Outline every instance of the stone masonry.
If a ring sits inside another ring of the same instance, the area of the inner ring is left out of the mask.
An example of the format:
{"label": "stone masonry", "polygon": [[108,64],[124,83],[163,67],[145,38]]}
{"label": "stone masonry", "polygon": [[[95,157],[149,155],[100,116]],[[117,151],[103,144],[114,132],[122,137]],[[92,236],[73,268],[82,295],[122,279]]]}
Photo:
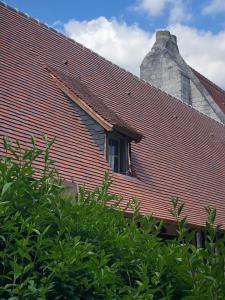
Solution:
{"label": "stone masonry", "polygon": [[168,31],[158,31],[156,34],[156,41],[151,50],[145,57],[142,62],[140,68],[140,78],[146,81],[177,98],[210,117],[222,123],[225,123],[225,116],[224,114],[208,92],[201,83],[190,67],[189,67],[180,54],[177,43],[177,38]]}

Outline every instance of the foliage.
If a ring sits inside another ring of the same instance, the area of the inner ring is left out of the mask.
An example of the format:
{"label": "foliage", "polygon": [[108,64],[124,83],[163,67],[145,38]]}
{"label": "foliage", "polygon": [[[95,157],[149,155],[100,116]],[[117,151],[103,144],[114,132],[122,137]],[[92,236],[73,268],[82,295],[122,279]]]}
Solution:
{"label": "foliage", "polygon": [[[186,220],[181,218],[183,204],[176,198],[172,198],[172,208],[171,212],[178,222],[177,237],[171,241],[163,241],[160,234],[163,224],[150,216],[140,217],[138,210],[138,202],[135,200],[129,204],[135,211],[132,218],[126,218],[123,211],[119,207],[121,199],[109,193],[110,179],[106,174],[104,184],[92,192],[81,186],[79,193],[76,197],[65,196],[65,189],[49,156],[49,151],[52,143],[45,138],[46,147],[40,150],[32,137],[32,147],[24,150],[18,141],[14,147],[8,139],[4,139],[4,145],[6,153],[0,162],[0,299],[122,299],[126,300],[135,299],[225,299],[224,264],[224,235],[217,240],[219,228],[215,223],[215,210],[208,208],[209,219],[206,225],[207,236],[204,249],[197,249],[192,243],[194,231],[189,229]],[[43,167],[41,171],[37,168],[36,160],[42,161]]]}

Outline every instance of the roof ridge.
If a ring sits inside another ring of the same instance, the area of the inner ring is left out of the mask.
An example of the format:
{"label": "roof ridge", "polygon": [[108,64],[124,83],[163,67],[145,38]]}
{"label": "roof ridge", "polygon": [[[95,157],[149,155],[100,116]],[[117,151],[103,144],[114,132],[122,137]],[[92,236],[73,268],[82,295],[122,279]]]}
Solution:
{"label": "roof ridge", "polygon": [[204,80],[208,81],[210,84],[211,84],[218,90],[225,94],[225,90],[216,84],[205,76],[196,70],[191,67],[190,67],[193,71],[199,74],[203,79]]}
{"label": "roof ridge", "polygon": [[[143,80],[145,79],[140,79],[142,82],[146,84],[151,86],[157,90],[159,90],[165,94],[170,97],[175,101],[176,101],[182,105],[183,105],[196,112],[202,116],[207,118],[214,122],[218,123],[218,125],[220,125],[225,128],[225,124],[220,122],[215,119],[214,119],[203,113],[195,108],[194,108],[192,104],[188,104],[182,101],[174,96],[173,97],[170,93],[169,95],[166,91],[164,91],[160,88],[156,87],[147,81]],[[199,74],[201,75],[200,72]]]}
{"label": "roof ridge", "polygon": [[[129,74],[134,78],[140,82],[141,82],[150,86],[157,90],[159,90],[172,98],[187,107],[188,107],[203,116],[209,119],[214,121],[219,124],[225,127],[225,124],[222,123],[204,114],[193,107],[193,106],[183,102],[177,98],[158,88],[149,82],[145,80],[140,78],[136,75],[125,69],[119,66],[90,49],[82,44],[67,36],[61,32],[45,23],[41,22],[40,21],[40,20],[30,16],[30,15],[19,10],[9,5],[5,2],[0,0],[0,7],[1,5],[27,19],[33,21],[39,25],[62,37],[75,44],[90,52],[107,62],[121,70]],[[198,73],[201,76],[210,82],[211,82],[210,80],[205,77],[200,73],[191,67],[190,67],[193,71]],[[225,91],[221,88],[212,82],[212,84],[219,89],[224,93],[225,93]]]}
{"label": "roof ridge", "polygon": [[84,45],[69,37],[64,34],[56,29],[50,26],[49,24],[42,22],[38,19],[33,17],[28,14],[21,11],[9,5],[5,2],[0,0],[0,5],[2,5],[8,9],[24,17],[29,20],[33,21],[41,26],[42,26],[49,30],[74,43],[80,46],[85,49],[94,54],[100,58],[106,61],[112,65],[113,65],[119,69],[126,72],[133,76],[133,77],[139,81],[144,81],[136,75],[125,69],[126,68],[121,67],[94,51]]}
{"label": "roof ridge", "polygon": [[[69,37],[64,34],[56,29],[50,26],[46,23],[40,22],[40,20],[30,16],[30,15],[21,11],[16,8],[14,8],[6,3],[6,2],[0,0],[0,5],[2,5],[16,13],[30,20],[35,22],[56,34],[59,35],[64,38],[73,43],[78,45],[83,48],[92,53],[101,59],[102,59],[107,62],[121,70],[129,74],[137,80],[144,83],[149,85],[157,89],[156,87],[149,82],[141,78],[122,67],[121,67],[92,50],[84,45]],[[160,89],[163,92],[170,96],[172,95],[168,94],[162,90]]]}

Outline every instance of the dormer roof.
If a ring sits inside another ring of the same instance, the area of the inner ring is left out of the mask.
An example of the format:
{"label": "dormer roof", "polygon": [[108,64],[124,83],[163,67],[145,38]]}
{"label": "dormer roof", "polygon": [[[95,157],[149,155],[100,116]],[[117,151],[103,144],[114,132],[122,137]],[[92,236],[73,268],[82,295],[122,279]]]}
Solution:
{"label": "dormer roof", "polygon": [[46,65],[46,69],[52,77],[55,82],[59,88],[79,106],[94,119],[107,131],[116,131],[123,134],[128,137],[132,141],[139,142],[142,138],[142,134],[133,128],[113,111],[107,107],[107,106],[101,99],[88,89],[88,87],[83,83],[82,83],[81,79],[66,75],[60,71],[50,67]]}

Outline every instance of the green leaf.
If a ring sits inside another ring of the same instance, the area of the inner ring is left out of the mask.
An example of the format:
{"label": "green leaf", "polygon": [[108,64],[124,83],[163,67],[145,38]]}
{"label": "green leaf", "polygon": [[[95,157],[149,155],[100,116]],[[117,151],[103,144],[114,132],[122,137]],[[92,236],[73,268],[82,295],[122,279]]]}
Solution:
{"label": "green leaf", "polygon": [[34,266],[34,264],[32,263],[29,264],[24,267],[23,273],[26,273],[31,270]]}
{"label": "green leaf", "polygon": [[12,186],[13,182],[7,182],[9,183],[5,183],[2,189],[1,196],[2,199],[3,197],[11,186]]}
{"label": "green leaf", "polygon": [[33,231],[34,232],[38,234],[39,236],[41,234],[40,231],[34,228]]}

